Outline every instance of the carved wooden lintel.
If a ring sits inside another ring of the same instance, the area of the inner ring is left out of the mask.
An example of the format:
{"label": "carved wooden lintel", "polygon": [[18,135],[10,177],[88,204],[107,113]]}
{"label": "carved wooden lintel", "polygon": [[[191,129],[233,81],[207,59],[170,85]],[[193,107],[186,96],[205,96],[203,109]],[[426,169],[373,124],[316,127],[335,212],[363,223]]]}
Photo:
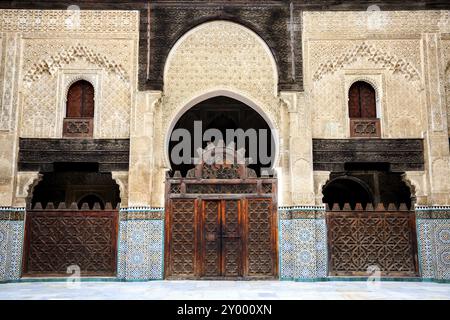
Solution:
{"label": "carved wooden lintel", "polygon": [[99,163],[99,172],[123,171],[127,171],[129,164],[129,139],[45,139],[21,138],[19,142],[19,171],[31,171],[50,172],[54,170],[54,163],[62,162],[81,163]]}

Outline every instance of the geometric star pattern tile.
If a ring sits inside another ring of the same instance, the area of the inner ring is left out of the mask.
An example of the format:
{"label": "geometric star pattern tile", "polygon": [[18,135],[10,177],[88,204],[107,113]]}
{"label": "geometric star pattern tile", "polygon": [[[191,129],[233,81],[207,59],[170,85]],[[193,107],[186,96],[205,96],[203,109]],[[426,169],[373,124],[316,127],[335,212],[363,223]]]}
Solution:
{"label": "geometric star pattern tile", "polygon": [[140,219],[138,220],[125,220],[120,222],[118,260],[118,278],[128,280],[158,280],[163,278],[164,236],[164,219]]}
{"label": "geometric star pattern tile", "polygon": [[[417,224],[419,259],[422,278],[429,279],[446,280],[450,279],[450,219],[435,217],[429,218],[417,218],[416,224]],[[437,212],[430,206],[429,211],[432,212]],[[450,211],[449,207],[446,211]]]}
{"label": "geometric star pattern tile", "polygon": [[24,222],[22,221],[1,220],[0,223],[0,281],[16,280],[20,278],[21,273],[23,241]]}
{"label": "geometric star pattern tile", "polygon": [[326,227],[325,219],[321,218],[299,218],[295,219],[280,219],[279,231],[280,273],[281,280],[317,280],[327,276],[327,250]]}

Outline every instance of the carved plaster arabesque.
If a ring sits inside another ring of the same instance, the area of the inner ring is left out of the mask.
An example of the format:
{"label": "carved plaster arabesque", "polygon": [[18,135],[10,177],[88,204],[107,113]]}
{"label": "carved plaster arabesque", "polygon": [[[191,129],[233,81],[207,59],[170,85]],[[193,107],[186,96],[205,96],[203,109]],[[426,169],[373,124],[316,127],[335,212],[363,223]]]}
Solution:
{"label": "carved plaster arabesque", "polygon": [[[21,59],[22,70],[17,73],[21,75],[20,99],[22,117],[19,134],[23,137],[61,138],[62,129],[59,124],[64,113],[61,107],[64,88],[56,76],[67,70],[78,70],[85,75],[95,70],[101,74],[101,90],[96,89],[96,112],[94,130],[94,138],[129,138],[130,114],[133,107],[137,76],[138,62],[139,12],[133,11],[100,11],[80,10],[77,26],[66,23],[74,12],[63,10],[0,10],[0,30],[17,33],[22,39],[23,55]],[[102,93],[101,99],[97,94]]]}
{"label": "carved plaster arabesque", "polygon": [[[345,73],[359,74],[363,76],[377,73],[382,75],[382,90],[383,96],[381,102],[382,138],[414,138],[421,137],[426,125],[422,101],[423,97],[423,87],[420,78],[406,80],[403,73],[395,73],[379,64],[373,63],[366,59],[357,59],[351,64],[345,65],[320,80],[309,82],[311,92],[309,96],[312,100],[314,121],[312,126],[315,138],[349,138],[349,127],[347,99],[348,94],[341,83],[345,80]],[[329,52],[337,52],[336,54],[348,52],[357,47],[360,40],[338,39],[331,40],[325,37],[325,39],[316,39],[307,45],[309,54],[306,58],[309,66],[305,77],[311,80],[308,72],[319,69],[319,65],[323,65],[325,60],[332,61],[333,57]],[[397,42],[390,40],[370,40],[374,46],[382,48],[382,52],[396,52],[416,70],[420,68],[420,39],[410,39]],[[335,105],[344,106],[343,108],[336,108]],[[324,57],[318,53],[324,52]]]}
{"label": "carved plaster arabesque", "polygon": [[125,208],[128,207],[128,180],[129,176],[128,175],[128,171],[112,171],[112,179],[116,182],[119,187],[120,192],[121,206]]}
{"label": "carved plaster arabesque", "polygon": [[382,28],[371,28],[369,20],[374,12],[368,11],[343,11],[339,12],[333,11],[303,11],[304,30],[304,34],[309,37],[327,37],[337,38],[356,39],[364,37],[374,37],[386,36],[397,37],[397,35],[403,35],[407,37],[413,36],[418,37],[425,32],[435,32],[444,29],[442,25],[446,22],[442,18],[444,11],[435,10],[397,11],[380,11],[381,22],[385,22]]}
{"label": "carved plaster arabesque", "polygon": [[31,10],[9,9],[2,9],[0,12],[0,29],[4,32],[34,32],[57,33],[66,33],[73,34],[74,32],[85,33],[105,34],[116,33],[126,34],[139,32],[139,13],[135,11],[96,10],[83,10],[77,11],[79,18],[79,23],[75,27],[68,22],[73,14],[73,10]]}
{"label": "carved plaster arabesque", "polygon": [[[134,84],[120,78],[114,73],[109,72],[103,68],[84,59],[76,59],[68,65],[55,71],[58,75],[78,70],[80,74],[88,75],[97,72],[101,77],[101,91],[99,83],[96,89],[96,101],[94,133],[94,138],[129,138],[130,115],[134,101]],[[66,89],[61,81],[49,73],[45,72],[38,79],[27,83],[23,90],[23,99],[21,134],[24,137],[61,138],[62,130],[60,123],[64,115],[62,105],[65,98],[61,98],[65,93]],[[135,44],[128,39],[116,40],[99,40],[94,42],[87,38],[85,46],[91,46],[97,51],[117,59],[123,60],[127,70],[136,70],[134,64],[137,58],[132,55],[135,49]],[[34,59],[42,59],[43,53],[52,51],[65,52],[71,47],[70,42],[65,39],[55,39],[51,42],[46,39],[41,41],[34,38],[28,38],[25,42],[26,49],[24,61],[27,66],[25,70],[32,69]],[[128,59],[122,52],[129,52]],[[49,90],[41,90],[42,86]]]}
{"label": "carved plaster arabesque", "polygon": [[79,43],[78,44],[70,47],[52,56],[35,63],[25,74],[24,79],[25,84],[28,84],[39,79],[45,72],[51,75],[55,75],[59,69],[64,68],[65,66],[78,59],[83,59],[88,62],[98,66],[110,72],[118,75],[121,80],[128,82],[129,80],[129,76],[121,64],[110,59],[105,55],[103,55],[88,47]]}
{"label": "carved plaster arabesque", "polygon": [[394,55],[387,53],[380,49],[377,49],[373,44],[369,44],[363,41],[361,44],[355,46],[351,49],[341,55],[320,64],[317,70],[313,74],[313,81],[319,81],[327,74],[332,74],[345,67],[350,65],[358,60],[358,58],[365,58],[369,61],[374,63],[382,68],[386,69],[394,73],[401,73],[407,81],[420,81],[420,75],[413,65],[402,58],[399,58]]}
{"label": "carved plaster arabesque", "polygon": [[2,95],[0,98],[0,130],[5,130],[10,131],[16,118],[15,106],[16,106],[16,72],[15,68],[18,54],[17,42],[18,44],[17,35],[13,34],[11,35],[7,35],[3,40],[2,46],[5,45],[5,50],[4,57],[0,56],[1,61],[0,66],[3,70],[1,91]]}
{"label": "carved plaster arabesque", "polygon": [[314,184],[315,200],[315,204],[318,205],[322,205],[323,203],[323,197],[324,197],[323,193],[323,189],[330,179],[330,176],[331,172],[329,171],[314,171]]}
{"label": "carved plaster arabesque", "polygon": [[426,172],[422,171],[407,171],[402,175],[402,179],[409,188],[411,193],[412,198],[416,205],[423,205],[428,204],[428,199],[429,193],[427,181]]}
{"label": "carved plaster arabesque", "polygon": [[14,205],[20,207],[24,207],[30,204],[33,196],[34,188],[42,181],[43,175],[38,172],[17,172],[16,189],[15,201]]}
{"label": "carved plaster arabesque", "polygon": [[224,21],[216,21],[203,24],[193,29],[181,38],[173,48],[167,60],[164,75],[164,109],[163,122],[168,123],[192,100],[213,91],[228,91],[247,98],[260,106],[276,125],[278,124],[277,71],[273,56],[265,43],[252,31],[235,23]]}

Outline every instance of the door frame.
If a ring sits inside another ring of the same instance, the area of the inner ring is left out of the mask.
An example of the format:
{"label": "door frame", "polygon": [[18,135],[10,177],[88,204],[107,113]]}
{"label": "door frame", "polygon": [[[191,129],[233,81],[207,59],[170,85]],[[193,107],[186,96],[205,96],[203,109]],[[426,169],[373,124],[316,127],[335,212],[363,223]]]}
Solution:
{"label": "door frame", "polygon": [[[278,242],[278,227],[277,196],[277,178],[269,178],[229,179],[218,179],[172,178],[168,177],[166,180],[166,195],[165,206],[166,204],[164,235],[165,233],[164,258],[164,278],[172,280],[197,280],[202,279],[201,274],[201,251],[202,245],[201,241],[202,223],[201,215],[202,203],[205,200],[233,200],[240,201],[241,205],[241,219],[248,219],[248,200],[253,199],[270,200],[270,213],[269,217],[271,225],[271,234],[272,258],[273,264],[272,268],[273,272],[273,276],[247,276],[248,272],[247,260],[248,254],[246,242],[248,234],[248,222],[244,222],[241,235],[242,247],[242,270],[243,276],[239,278],[220,277],[220,280],[226,280],[230,279],[235,280],[243,279],[268,280],[278,279],[279,275]],[[172,258],[170,254],[171,248],[172,224],[173,200],[191,200],[194,204],[194,227],[193,225],[195,242],[194,255],[194,271],[195,275],[189,276],[174,276],[171,269]],[[204,185],[212,187],[215,185],[233,185],[237,183],[243,183],[255,186],[254,193],[240,194],[225,194],[221,193],[211,194],[194,194],[185,192],[189,189],[189,185]],[[270,184],[270,192],[266,192],[264,188]]]}

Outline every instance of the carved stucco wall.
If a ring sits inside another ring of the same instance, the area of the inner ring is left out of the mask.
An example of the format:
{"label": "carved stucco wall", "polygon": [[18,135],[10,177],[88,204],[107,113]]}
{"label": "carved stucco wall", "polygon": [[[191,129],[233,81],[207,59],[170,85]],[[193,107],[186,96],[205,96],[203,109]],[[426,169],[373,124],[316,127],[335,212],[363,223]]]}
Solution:
{"label": "carved stucco wall", "polygon": [[348,117],[348,90],[353,81],[362,80],[371,83],[376,90],[380,108],[378,111],[382,126],[382,136],[386,138],[420,138],[427,127],[424,104],[421,44],[421,33],[437,29],[437,22],[432,20],[442,16],[440,12],[378,12],[378,17],[366,12],[304,12],[304,32],[306,69],[305,74],[308,84],[306,91],[310,94],[313,111],[313,137],[318,138],[346,138],[350,136]]}
{"label": "carved stucco wall", "polygon": [[3,10],[0,13],[0,31],[7,36],[15,38],[17,43],[15,56],[20,57],[21,67],[14,70],[19,78],[19,113],[21,117],[19,127],[20,137],[58,138],[62,136],[62,120],[65,115],[65,100],[68,87],[76,80],[84,79],[93,83],[95,90],[95,115],[94,138],[129,138],[129,119],[136,88],[138,29],[139,16],[137,12],[101,11],[75,11]]}
{"label": "carved stucco wall", "polygon": [[312,115],[312,134],[314,138],[350,138],[348,114],[348,89],[353,82],[360,80],[367,81],[373,85],[377,94],[378,116],[381,120],[382,138],[425,138],[426,181],[429,186],[427,193],[421,198],[426,202],[445,204],[450,200],[450,186],[448,180],[450,169],[446,118],[445,93],[443,78],[448,59],[449,11],[379,11],[377,12],[303,12],[303,29],[306,100],[311,103]]}
{"label": "carved stucco wall", "polygon": [[443,63],[443,67],[445,71],[444,78],[445,92],[446,92],[445,96],[447,116],[447,126],[449,138],[450,138],[450,19],[449,22],[449,33],[444,34],[442,37],[442,41]]}
{"label": "carved stucco wall", "polygon": [[[142,119],[134,118],[132,126],[131,158],[134,159],[130,168],[130,205],[145,205],[162,206],[164,199],[164,190],[158,186],[163,184],[165,170],[169,169],[166,144],[171,128],[182,113],[202,100],[219,95],[226,95],[242,101],[257,109],[273,128],[277,130],[280,138],[286,134],[286,128],[280,126],[285,106],[278,96],[277,87],[278,76],[275,62],[269,48],[259,36],[244,26],[231,22],[219,20],[205,23],[187,32],[173,47],[167,60],[164,73],[164,91],[160,94],[156,92],[149,92],[147,98],[138,99],[137,108],[148,109],[152,119]],[[154,122],[154,129],[145,136],[138,129],[146,121]],[[144,162],[154,167],[144,172],[152,177],[146,178],[138,168],[142,168]],[[149,141],[150,137],[154,137],[153,146],[143,147],[140,140]],[[151,198],[142,189],[153,185]],[[155,159],[147,160],[145,154],[153,154]],[[277,165],[282,166],[283,160],[280,156]],[[276,144],[282,149],[281,142]],[[134,181],[143,181],[135,184]],[[143,182],[146,187],[140,186]]]}
{"label": "carved stucco wall", "polygon": [[0,10],[0,205],[22,204],[22,198],[18,196],[15,201],[15,189],[19,190],[23,181],[17,173],[17,137],[58,138],[62,136],[62,122],[65,115],[65,101],[68,88],[75,80],[84,79],[91,82],[95,89],[95,111],[94,138],[129,138],[130,116],[134,103],[137,84],[139,20],[138,12],[126,11],[6,10]]}
{"label": "carved stucco wall", "polygon": [[164,145],[167,134],[179,116],[190,107],[204,99],[218,95],[228,95],[249,104],[259,111],[273,129],[280,129],[280,123],[283,107],[277,91],[277,85],[278,79],[276,63],[268,46],[261,38],[248,28],[232,22],[219,20],[205,23],[192,29],[181,38],[172,49],[167,60],[164,73],[164,89],[163,98],[161,104],[162,120],[160,148]]}
{"label": "carved stucco wall", "polygon": [[250,30],[238,24],[225,21],[215,21],[200,25],[184,35],[172,49],[166,64],[164,75],[164,119],[170,122],[180,110],[196,98],[208,93],[220,90],[237,93],[253,101],[272,118],[273,122],[278,125],[279,119],[277,91],[277,68],[269,49],[260,37]]}

